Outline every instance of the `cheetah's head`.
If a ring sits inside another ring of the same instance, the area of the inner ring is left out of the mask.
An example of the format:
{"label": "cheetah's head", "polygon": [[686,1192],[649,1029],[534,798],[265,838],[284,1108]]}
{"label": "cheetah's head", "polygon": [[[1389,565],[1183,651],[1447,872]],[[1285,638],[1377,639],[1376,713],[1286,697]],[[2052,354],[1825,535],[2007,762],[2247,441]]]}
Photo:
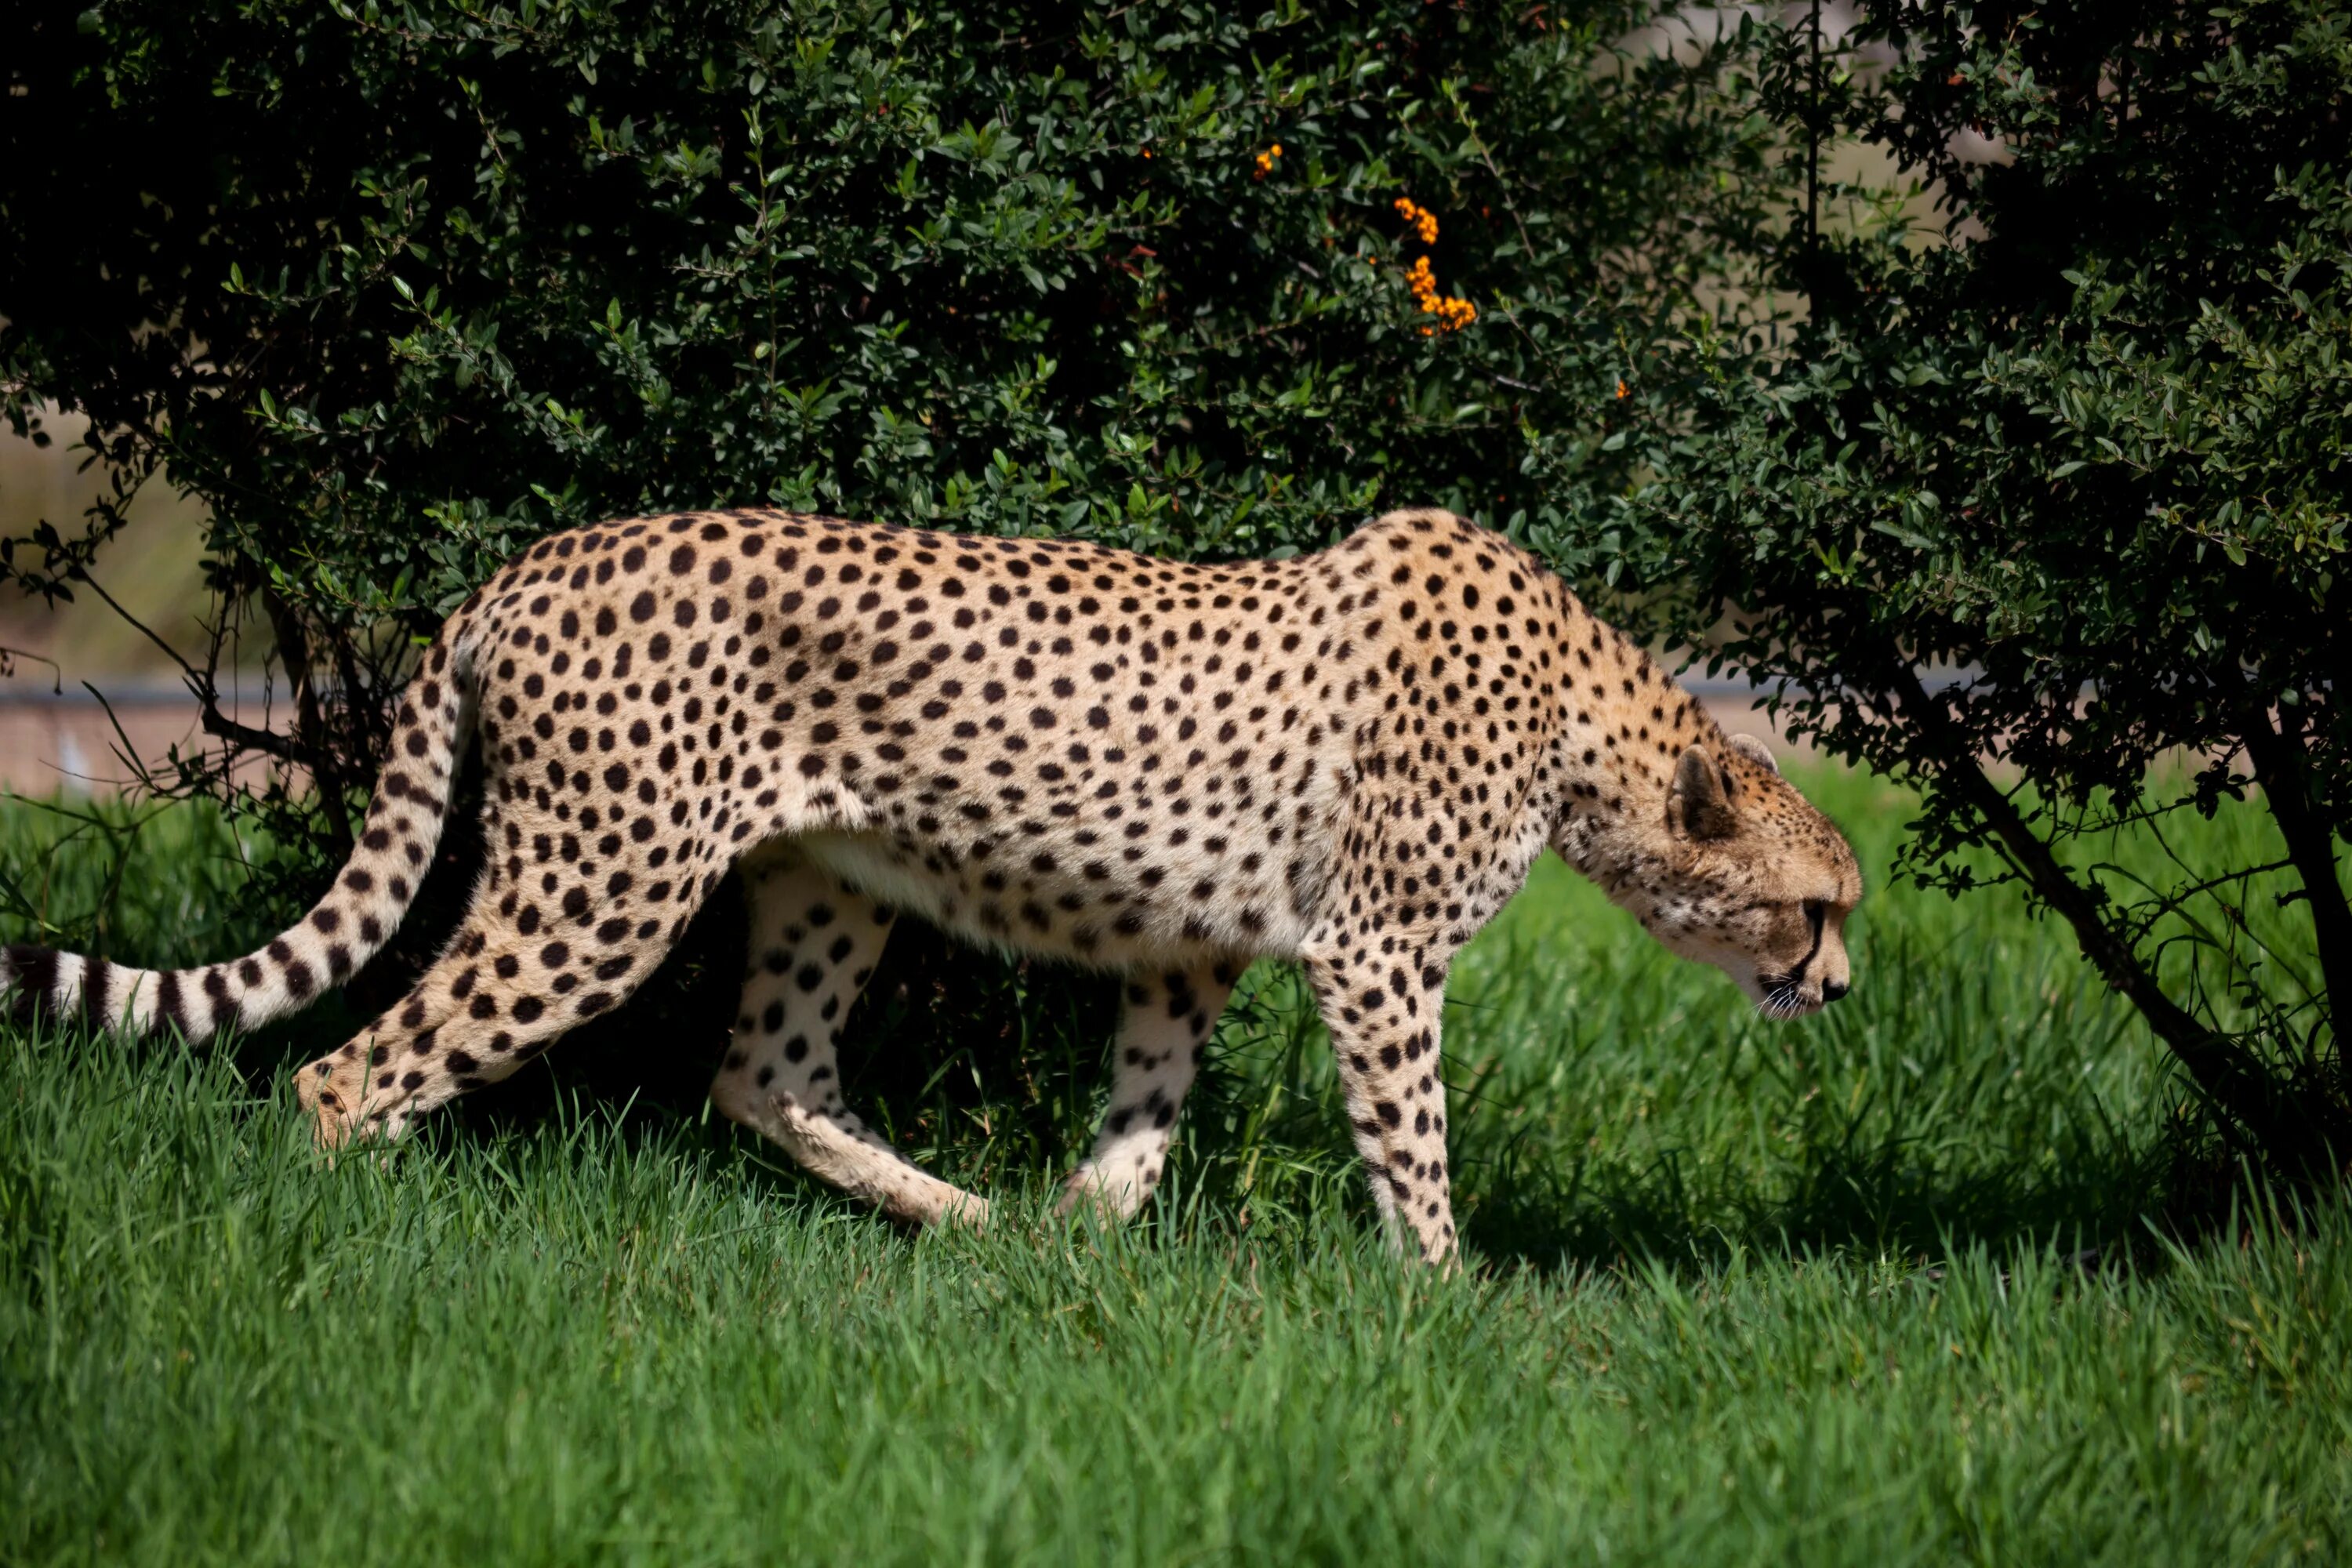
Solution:
{"label": "cheetah's head", "polygon": [[1863,892],[1856,858],[1840,831],[1780,775],[1769,748],[1752,737],[1740,736],[1716,747],[1694,746],[1683,752],[1665,794],[1654,862],[1620,889],[1619,899],[1671,952],[1722,968],[1769,1016],[1793,1019],[1846,995],[1853,981],[1843,924]]}

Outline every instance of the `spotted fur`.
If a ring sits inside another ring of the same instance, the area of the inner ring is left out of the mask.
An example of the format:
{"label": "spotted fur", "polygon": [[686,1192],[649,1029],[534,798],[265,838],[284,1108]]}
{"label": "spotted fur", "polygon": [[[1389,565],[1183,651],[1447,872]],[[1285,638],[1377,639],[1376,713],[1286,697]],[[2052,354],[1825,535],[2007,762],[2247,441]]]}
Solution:
{"label": "spotted fur", "polygon": [[650,972],[729,868],[742,868],[752,933],[739,1017],[711,1097],[826,1180],[908,1220],[985,1219],[986,1204],[904,1161],[843,1103],[835,1051],[841,1026],[901,910],[1005,950],[1071,958],[1128,977],[1108,1114],[1066,1198],[1131,1214],[1160,1179],[1175,1117],[1236,973],[1260,955],[1302,963],[1330,1033],[1356,1138],[1391,1233],[1433,1261],[1454,1250],[1439,1046],[1447,967],[1550,844],[1675,951],[1717,963],[1776,1016],[1811,1011],[1850,984],[1842,926],[1861,889],[1845,841],[1781,779],[1762,747],[1727,738],[1664,672],[1517,546],[1442,510],[1391,512],[1326,552],[1283,562],[1183,565],[1078,542],[974,539],[765,510],[623,521],[552,537],[506,566],[446,624],[405,697],[360,847],[303,922],[246,959],[165,973],[20,947],[0,960],[17,1001],[134,1029],[251,1027],[295,1009],[365,962],[404,912],[441,830],[461,742],[475,734],[487,764],[486,866],[470,910],[444,953],[404,1001],[298,1077],[323,1143],[398,1131],[412,1116],[513,1071],[578,1022],[613,1008]]}

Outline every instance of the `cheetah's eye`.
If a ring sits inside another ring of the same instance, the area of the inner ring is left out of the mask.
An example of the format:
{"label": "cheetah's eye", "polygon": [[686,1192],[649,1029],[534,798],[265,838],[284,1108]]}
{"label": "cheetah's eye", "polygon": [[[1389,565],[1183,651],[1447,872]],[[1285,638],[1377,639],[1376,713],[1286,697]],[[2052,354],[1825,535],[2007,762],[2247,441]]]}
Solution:
{"label": "cheetah's eye", "polygon": [[1807,900],[1802,901],[1801,908],[1810,927],[1813,942],[1818,944],[1822,939],[1825,916],[1825,905],[1822,900]]}

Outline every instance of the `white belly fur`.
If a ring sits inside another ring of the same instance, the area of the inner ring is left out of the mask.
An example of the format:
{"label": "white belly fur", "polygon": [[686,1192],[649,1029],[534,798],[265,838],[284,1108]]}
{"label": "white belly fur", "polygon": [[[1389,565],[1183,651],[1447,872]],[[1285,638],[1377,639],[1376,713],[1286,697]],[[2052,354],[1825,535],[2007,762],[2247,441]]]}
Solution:
{"label": "white belly fur", "polygon": [[1264,929],[1247,935],[1219,920],[1205,940],[1187,941],[1181,932],[1157,928],[1129,937],[1108,933],[1093,950],[1081,952],[1067,942],[1066,925],[1046,935],[992,929],[980,921],[969,887],[951,876],[940,876],[896,847],[884,834],[819,831],[789,839],[807,858],[859,892],[972,942],[1017,954],[1048,956],[1122,972],[1141,968],[1181,968],[1205,962],[1293,954],[1305,938],[1307,921],[1294,910],[1282,906]]}

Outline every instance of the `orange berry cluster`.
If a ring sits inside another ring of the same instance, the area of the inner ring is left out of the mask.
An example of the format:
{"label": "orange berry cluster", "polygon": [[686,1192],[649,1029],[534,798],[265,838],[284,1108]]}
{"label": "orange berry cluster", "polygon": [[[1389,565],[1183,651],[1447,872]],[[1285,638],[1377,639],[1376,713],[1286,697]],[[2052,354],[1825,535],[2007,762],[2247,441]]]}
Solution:
{"label": "orange berry cluster", "polygon": [[1439,232],[1438,221],[1433,213],[1418,205],[1409,198],[1398,197],[1393,205],[1404,221],[1414,229],[1423,245],[1435,244]]}
{"label": "orange berry cluster", "polygon": [[1476,308],[1465,299],[1444,296],[1438,289],[1428,257],[1416,258],[1407,274],[1407,282],[1423,312],[1437,318],[1436,325],[1421,328],[1423,335],[1429,335],[1440,328],[1448,331],[1459,330],[1476,320]]}
{"label": "orange berry cluster", "polygon": [[[1428,257],[1417,258],[1407,273],[1407,283],[1423,313],[1436,318],[1434,324],[1423,326],[1420,332],[1426,337],[1439,331],[1458,331],[1476,321],[1477,308],[1465,299],[1443,295],[1438,287]],[[1398,197],[1393,205],[1424,245],[1434,243],[1440,231],[1435,215],[1407,198]]]}
{"label": "orange berry cluster", "polygon": [[1282,157],[1284,149],[1279,142],[1271,145],[1268,151],[1256,154],[1255,178],[1262,182],[1273,170],[1275,163]]}

